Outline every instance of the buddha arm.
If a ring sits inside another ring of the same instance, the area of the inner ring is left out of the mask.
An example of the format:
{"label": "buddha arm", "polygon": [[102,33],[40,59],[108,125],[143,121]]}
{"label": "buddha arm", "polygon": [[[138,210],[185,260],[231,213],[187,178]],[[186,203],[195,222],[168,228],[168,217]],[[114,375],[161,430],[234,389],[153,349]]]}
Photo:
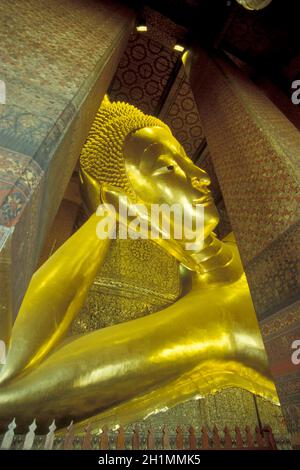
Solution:
{"label": "buddha arm", "polygon": [[20,310],[13,328],[7,358],[7,362],[0,373],[0,384],[18,374],[23,370],[33,366],[47,355],[51,349],[57,345],[67,332],[70,325],[82,306],[89,288],[104,259],[110,240],[99,240],[96,233],[96,228],[100,218],[93,214],[86,223],[51,256],[38,270],[33,276],[22,303]]}
{"label": "buddha arm", "polygon": [[[167,403],[171,392],[175,401],[182,396],[183,386],[189,390],[187,398],[191,398],[195,393],[206,394],[228,386],[239,386],[269,398],[276,399],[276,394],[268,373],[268,366],[250,298],[244,302],[242,309],[237,300],[247,284],[240,282],[233,287],[235,305],[231,305],[232,289],[221,289],[219,301],[215,301],[215,291],[210,291],[204,296],[191,293],[164,310],[148,316],[86,334],[60,347],[46,358],[41,364],[22,377],[18,377],[0,389],[0,418],[7,421],[16,415],[18,423],[28,423],[33,416],[37,417],[39,424],[49,424],[55,418],[58,425],[67,425],[72,418],[77,421],[108,410],[112,407],[128,403],[131,399],[156,390],[162,390],[155,397],[155,402],[163,406]],[[179,380],[176,390],[165,386]],[[135,414],[135,406],[133,402],[127,410]],[[143,416],[146,409],[140,403]]]}

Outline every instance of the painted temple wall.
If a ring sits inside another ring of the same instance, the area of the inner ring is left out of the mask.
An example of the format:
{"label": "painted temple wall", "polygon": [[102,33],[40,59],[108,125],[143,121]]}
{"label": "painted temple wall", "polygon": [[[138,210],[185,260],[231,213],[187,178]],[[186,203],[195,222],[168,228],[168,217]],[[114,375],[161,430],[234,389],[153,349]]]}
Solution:
{"label": "painted temple wall", "polygon": [[[40,254],[46,233],[52,222],[71,176],[94,116],[113,76],[133,25],[133,15],[131,11],[114,1],[78,0],[39,0],[17,1],[2,0],[0,6],[0,78],[6,83],[6,104],[0,104],[0,272],[1,280],[0,303],[0,314],[3,320],[6,309],[10,309],[15,316]],[[0,325],[4,331],[6,326],[0,316]]]}

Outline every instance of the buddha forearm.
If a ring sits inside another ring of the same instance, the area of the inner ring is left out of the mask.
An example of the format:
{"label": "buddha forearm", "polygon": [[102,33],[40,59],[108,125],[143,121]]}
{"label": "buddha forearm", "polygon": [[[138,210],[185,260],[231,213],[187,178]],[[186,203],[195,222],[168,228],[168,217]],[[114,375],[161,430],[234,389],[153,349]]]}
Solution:
{"label": "buddha forearm", "polygon": [[47,261],[33,276],[23,301],[17,318],[12,331],[11,344],[7,357],[7,362],[0,375],[0,384],[20,373],[23,369],[31,367],[41,360],[65,335],[72,321],[81,308],[88,290],[104,259],[110,240],[99,240],[96,233],[96,226],[100,218],[93,214],[88,221],[61,247]]}
{"label": "buddha forearm", "polygon": [[[187,296],[163,311],[132,321],[93,332],[76,339],[53,352],[37,367],[24,376],[15,379],[0,389],[0,416],[3,421],[9,421],[15,415],[19,424],[28,424],[34,415],[40,424],[49,424],[55,418],[58,425],[67,425],[73,419],[77,421],[105,411],[114,406],[127,402],[137,396],[143,395],[177,381],[178,391],[173,391],[179,400],[182,390],[181,384],[190,381],[188,399],[198,393],[206,394],[227,386],[240,386],[269,398],[276,399],[274,387],[268,375],[266,358],[258,336],[255,344],[249,343],[253,327],[251,319],[246,326],[243,337],[234,337],[232,327],[235,322],[218,323],[219,317],[223,315],[221,307],[207,315],[208,303],[202,304],[197,297]],[[158,402],[164,406],[168,402],[170,391],[168,387],[160,394]],[[199,310],[195,309],[195,303],[199,306]]]}

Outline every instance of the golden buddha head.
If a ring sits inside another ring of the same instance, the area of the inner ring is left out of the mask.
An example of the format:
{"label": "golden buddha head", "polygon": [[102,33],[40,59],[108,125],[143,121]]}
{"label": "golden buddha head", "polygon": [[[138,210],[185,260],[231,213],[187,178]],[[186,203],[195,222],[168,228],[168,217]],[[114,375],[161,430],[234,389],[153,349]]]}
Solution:
{"label": "golden buddha head", "polygon": [[[99,203],[100,199],[105,202],[115,202],[118,195],[125,195],[134,204],[143,204],[149,207],[154,204],[159,205],[165,204],[170,207],[175,204],[180,205],[192,220],[196,215],[196,208],[199,204],[204,207],[203,224],[203,229],[200,235],[203,240],[211,234],[219,221],[218,213],[209,189],[210,179],[206,172],[197,167],[187,156],[183,148],[172,134],[168,126],[158,119],[145,114],[133,106],[125,103],[111,103],[105,98],[98,112],[80,158],[82,180],[85,200],[89,209],[95,211]],[[181,239],[164,240],[161,244],[182,262],[190,267],[187,261],[193,252],[186,253],[187,242],[191,240],[191,234],[187,234],[185,230]],[[170,212],[171,226],[174,221]],[[195,247],[198,240],[194,240]]]}

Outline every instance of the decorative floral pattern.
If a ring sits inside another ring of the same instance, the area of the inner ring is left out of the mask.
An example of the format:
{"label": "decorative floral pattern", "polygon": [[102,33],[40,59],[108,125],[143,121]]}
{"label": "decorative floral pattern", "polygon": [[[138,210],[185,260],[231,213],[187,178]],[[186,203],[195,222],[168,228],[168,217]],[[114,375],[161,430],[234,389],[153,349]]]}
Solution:
{"label": "decorative floral pattern", "polygon": [[131,35],[128,45],[121,60],[109,90],[110,100],[117,101],[124,101],[136,106],[147,114],[155,114],[166,85],[173,71],[178,55],[176,52],[167,49],[152,39],[146,34],[137,34]]}
{"label": "decorative floral pattern", "polygon": [[95,0],[52,0],[37,0],[17,1],[1,0],[0,5],[1,26],[0,31],[0,79],[6,84],[6,104],[0,104],[0,227],[13,227],[10,238],[3,243],[0,258],[0,266],[10,264],[10,270],[6,269],[6,283],[0,292],[0,308],[11,304],[16,315],[23,295],[36,264],[43,241],[43,237],[51,222],[75,165],[92,119],[115,68],[115,64],[132,25],[133,16],[126,6],[113,2],[99,2]]}
{"label": "decorative floral pattern", "polygon": [[7,226],[11,226],[16,224],[21,213],[36,188],[43,173],[39,166],[30,157],[6,149],[0,148],[0,224]]}
{"label": "decorative floral pattern", "polygon": [[162,120],[168,124],[175,136],[184,148],[190,158],[194,160],[197,156],[201,147],[205,144],[205,139],[198,111],[190,85],[185,75],[183,65],[180,70],[159,115]]}
{"label": "decorative floral pattern", "polygon": [[293,338],[300,339],[300,303],[293,303],[300,298],[300,278],[299,274],[300,258],[300,167],[299,163],[300,141],[299,132],[259,90],[236,69],[223,62],[217,63],[203,55],[197,67],[206,72],[200,81],[195,75],[193,87],[211,154],[221,186],[233,229],[238,242],[257,315],[261,322],[263,335],[270,360],[271,368],[286,415],[289,428],[292,432],[300,431],[299,421],[292,417],[291,410],[299,410],[300,400],[300,381],[299,368],[293,365],[291,359],[291,346]]}

